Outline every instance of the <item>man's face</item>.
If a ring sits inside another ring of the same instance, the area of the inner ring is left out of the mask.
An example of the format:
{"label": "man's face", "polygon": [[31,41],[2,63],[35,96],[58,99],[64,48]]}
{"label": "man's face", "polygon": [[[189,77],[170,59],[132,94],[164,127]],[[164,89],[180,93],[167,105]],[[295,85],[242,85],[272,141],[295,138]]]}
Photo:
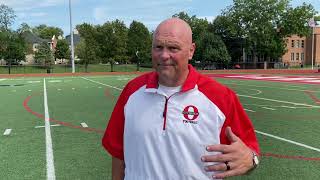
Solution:
{"label": "man's face", "polygon": [[152,58],[153,66],[158,74],[159,76],[159,82],[164,85],[171,86],[175,86],[180,85],[179,80],[188,74],[188,61],[192,58],[194,50],[194,44],[188,40],[186,33],[182,31],[177,30],[173,28],[159,28],[155,35],[153,40],[152,51]]}

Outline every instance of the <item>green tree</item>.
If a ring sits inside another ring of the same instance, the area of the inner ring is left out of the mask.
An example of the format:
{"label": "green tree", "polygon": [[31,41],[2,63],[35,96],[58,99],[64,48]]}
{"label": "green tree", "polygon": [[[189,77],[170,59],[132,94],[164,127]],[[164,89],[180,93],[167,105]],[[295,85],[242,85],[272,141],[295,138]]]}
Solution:
{"label": "green tree", "polygon": [[214,34],[210,32],[205,32],[196,42],[197,46],[197,50],[195,54],[196,59],[197,59],[201,60],[202,66],[214,64],[220,68],[227,66],[227,65],[231,59],[231,58],[224,43],[220,37],[220,36]]}
{"label": "green tree", "polygon": [[17,30],[18,33],[20,34],[26,32],[32,32],[32,28],[26,23],[22,23],[18,29]]}
{"label": "green tree", "polygon": [[127,42],[128,55],[131,61],[132,62],[138,64],[138,68],[140,63],[151,63],[151,51],[150,49],[152,42],[151,38],[150,33],[147,28],[143,23],[135,21],[133,21],[130,25],[128,32],[128,44]]}
{"label": "green tree", "polygon": [[12,25],[16,17],[15,13],[13,9],[3,4],[1,4],[0,7],[0,29],[4,29],[4,30],[8,31],[10,26]]}
{"label": "green tree", "polygon": [[25,60],[25,57],[27,48],[26,43],[23,37],[19,34],[15,32],[8,31],[2,32],[0,30],[0,58],[2,58],[6,60],[6,61],[10,63],[13,62],[18,63]]}
{"label": "green tree", "polygon": [[123,22],[117,19],[117,20],[110,22],[109,21],[105,23],[101,26],[97,26],[97,32],[96,41],[98,44],[99,50],[97,54],[102,63],[110,63],[111,65],[111,71],[113,71],[113,66],[115,62],[123,63],[127,63],[129,59],[127,53],[128,31],[128,30]]}
{"label": "green tree", "polygon": [[68,59],[69,57],[69,53],[68,55],[69,49],[69,47],[68,42],[64,39],[60,40],[58,40],[57,43],[56,48],[54,52],[54,57],[58,59]]}
{"label": "green tree", "polygon": [[85,23],[82,24],[77,26],[77,30],[79,31],[81,38],[80,42],[77,46],[75,52],[77,56],[82,60],[79,62],[85,65],[85,70],[87,73],[88,66],[89,64],[98,63],[100,60],[97,55],[100,51],[100,47],[98,47],[97,40],[97,29],[93,26],[89,24]]}
{"label": "green tree", "polygon": [[37,49],[38,49],[35,54],[35,62],[40,65],[41,65],[47,69],[47,72],[50,72],[50,70],[54,62],[53,54],[48,43],[44,42],[40,44]]}
{"label": "green tree", "polygon": [[44,24],[42,24],[33,28],[33,32],[39,36],[40,37],[44,39],[50,39],[55,35],[56,37],[63,36],[63,32],[62,29],[61,29],[57,27],[48,26]]}

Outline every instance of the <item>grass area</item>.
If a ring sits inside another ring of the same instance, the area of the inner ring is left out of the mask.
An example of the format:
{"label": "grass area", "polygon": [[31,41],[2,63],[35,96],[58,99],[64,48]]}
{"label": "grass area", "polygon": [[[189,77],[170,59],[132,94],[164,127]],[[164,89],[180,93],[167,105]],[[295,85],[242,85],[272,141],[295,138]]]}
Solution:
{"label": "grass area", "polygon": [[[222,79],[216,79],[236,91],[243,105],[251,119],[257,131],[257,135],[263,155],[260,167],[249,176],[235,177],[229,179],[259,179],[263,180],[294,179],[318,179],[320,175],[320,152],[272,137],[261,134],[265,133],[297,142],[320,149],[320,138],[318,130],[320,126],[320,104],[316,103],[306,91],[310,92],[320,100],[320,90],[319,85],[296,84],[248,80]],[[51,130],[55,170],[57,179],[111,179],[111,158],[101,146],[102,133],[105,128],[120,91],[104,85],[122,88],[133,76],[116,76],[66,77],[55,77],[45,78],[49,113],[52,125],[60,123],[62,126],[51,126]],[[0,123],[0,157],[1,161],[0,170],[0,179],[46,179],[46,143],[45,127],[35,128],[37,126],[44,126],[44,120],[42,116],[44,112],[44,78],[18,78],[16,79],[0,79],[1,118]],[[84,121],[93,131],[87,131],[79,126]],[[3,136],[4,129],[12,128],[12,133],[8,136]],[[86,79],[93,80],[100,83],[95,83]]]}

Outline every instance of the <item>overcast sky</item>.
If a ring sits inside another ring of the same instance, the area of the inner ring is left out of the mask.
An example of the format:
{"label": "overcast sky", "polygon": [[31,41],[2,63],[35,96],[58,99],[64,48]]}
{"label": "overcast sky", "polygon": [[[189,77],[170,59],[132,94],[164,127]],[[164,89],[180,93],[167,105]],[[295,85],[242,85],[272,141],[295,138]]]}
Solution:
{"label": "overcast sky", "polygon": [[[123,20],[128,27],[133,19],[144,23],[150,30],[154,30],[157,24],[163,20],[170,17],[174,14],[183,11],[187,12],[190,15],[196,15],[197,17],[206,18],[211,21],[218,15],[220,14],[223,9],[232,4],[233,0],[72,0],[72,6],[73,26],[86,22],[92,24],[102,24],[107,21],[111,21],[117,19]],[[25,22],[26,23],[33,27],[41,24],[45,24],[49,26],[55,26],[61,28],[64,32],[64,36],[70,33],[69,19],[69,0],[0,0],[0,4],[4,4],[14,9],[17,17],[13,26],[13,29],[17,29],[21,23]],[[295,6],[300,5],[304,2],[312,4],[319,13],[320,11],[320,0],[293,0],[291,5]]]}

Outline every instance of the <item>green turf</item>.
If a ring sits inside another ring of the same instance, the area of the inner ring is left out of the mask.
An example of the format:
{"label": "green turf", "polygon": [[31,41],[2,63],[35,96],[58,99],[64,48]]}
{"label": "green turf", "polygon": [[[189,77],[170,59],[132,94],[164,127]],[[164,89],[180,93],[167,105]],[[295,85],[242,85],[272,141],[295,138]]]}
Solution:
{"label": "green turf", "polygon": [[[63,77],[54,77],[46,78],[49,114],[52,120],[51,125],[59,123],[68,123],[68,126],[51,126],[55,170],[57,179],[111,179],[111,158],[101,146],[101,138],[109,117],[120,91],[110,86],[122,89],[125,84],[135,76],[122,76]],[[43,78],[19,78],[13,79],[0,80],[1,117],[0,124],[0,175],[1,179],[46,179],[46,158],[45,129],[34,127],[44,125],[44,120],[26,111],[22,103],[28,96],[32,95],[27,105],[33,111],[40,114],[44,114],[43,89]],[[249,109],[248,113],[255,127],[259,131],[308,145],[320,149],[320,138],[319,134],[320,124],[320,104],[315,102],[305,91],[310,91],[314,97],[320,99],[320,85],[293,84],[261,81],[226,79],[216,79],[233,89],[239,96],[244,108]],[[263,154],[261,164],[257,170],[248,176],[236,177],[230,179],[318,179],[320,175],[320,152],[299,146],[257,133],[258,140]],[[90,128],[94,128],[94,132],[87,132],[74,126],[79,126],[84,121]],[[13,129],[12,134],[8,136],[1,135],[7,127]],[[268,156],[271,154],[281,156],[281,158]],[[306,159],[301,161],[298,157]]]}

